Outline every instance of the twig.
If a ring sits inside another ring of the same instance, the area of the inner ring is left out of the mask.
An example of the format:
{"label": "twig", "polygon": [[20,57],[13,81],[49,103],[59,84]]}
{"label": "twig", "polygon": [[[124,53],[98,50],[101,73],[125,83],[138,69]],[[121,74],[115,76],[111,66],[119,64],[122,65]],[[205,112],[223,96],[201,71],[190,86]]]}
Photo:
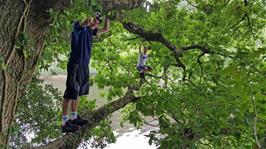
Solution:
{"label": "twig", "polygon": [[152,124],[148,122],[143,119],[144,120],[144,124],[154,127],[158,127],[160,125],[158,124]]}
{"label": "twig", "polygon": [[162,76],[158,76],[153,74],[147,73],[144,74],[147,76],[149,76],[154,78],[158,78],[162,79],[163,77]]}
{"label": "twig", "polygon": [[[254,118],[253,131],[257,147],[260,149],[261,149],[261,144],[260,146],[259,140],[257,134],[257,129],[256,125],[257,123],[256,108],[255,102],[251,89],[250,84],[248,80],[247,78],[247,83],[249,91],[251,102],[252,100],[253,112],[254,115],[253,120]],[[249,76],[246,77],[249,78]]]}
{"label": "twig", "polygon": [[139,38],[139,36],[137,36],[135,37],[122,40],[125,41],[123,42],[128,41],[135,40]]}
{"label": "twig", "polygon": [[238,22],[231,26],[231,28],[234,28],[238,25],[243,21],[245,21],[243,20],[247,17],[247,13],[246,12]]}
{"label": "twig", "polygon": [[197,61],[200,66],[200,72],[201,70],[200,79],[200,84],[201,84],[203,72],[202,62],[200,60],[201,57],[205,55],[205,53],[203,52],[198,56]]}

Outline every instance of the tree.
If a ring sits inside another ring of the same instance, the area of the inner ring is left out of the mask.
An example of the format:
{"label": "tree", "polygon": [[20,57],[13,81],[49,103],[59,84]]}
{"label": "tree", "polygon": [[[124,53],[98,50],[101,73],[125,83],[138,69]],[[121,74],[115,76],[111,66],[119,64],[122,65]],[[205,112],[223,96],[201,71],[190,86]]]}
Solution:
{"label": "tree", "polygon": [[49,23],[49,17],[46,11],[50,8],[62,8],[65,6],[69,5],[69,2],[57,1],[46,1],[44,4],[44,1],[23,1],[1,1],[1,29],[2,27],[1,36],[1,46],[0,50],[1,58],[1,68],[0,87],[1,95],[0,99],[1,107],[1,121],[0,144],[7,144],[8,140],[9,133],[9,129],[14,118],[15,112],[17,108],[17,104],[19,100],[24,94],[27,85],[30,81],[35,67],[43,48],[43,44],[45,35],[45,31]]}
{"label": "tree", "polygon": [[[108,86],[110,89],[106,96],[111,100],[109,104],[92,112],[85,112],[84,116],[90,119],[90,123],[79,133],[62,137],[53,141],[46,145],[38,148],[75,148],[92,128],[114,111],[127,105],[132,102],[127,119],[139,127],[143,122],[141,115],[154,117],[159,120],[160,132],[151,132],[149,142],[159,144],[161,148],[207,148],[235,148],[241,146],[248,148],[254,147],[263,148],[264,138],[265,108],[265,78],[265,21],[264,17],[265,11],[265,4],[261,1],[199,1],[182,1],[170,0],[168,1],[156,1],[152,3],[137,1],[130,1],[126,8],[126,1],[111,1],[102,1],[103,9],[107,11],[112,10],[109,17],[114,19],[112,31],[109,35],[101,37],[99,43],[95,44],[92,65],[99,71],[93,81],[101,88]],[[145,84],[139,84],[139,79],[134,66],[137,55],[134,51],[142,41],[151,48],[149,64],[154,68],[152,74],[146,76]],[[59,28],[70,23],[55,21],[54,25],[58,24]],[[18,48],[25,42],[25,35],[21,35],[22,41],[18,42]],[[3,78],[5,74],[10,62],[3,66]],[[163,134],[165,138],[157,138],[157,134]],[[76,7],[72,10],[82,10],[83,7]],[[71,16],[75,11],[71,12],[64,16]],[[134,8],[139,7],[133,10],[123,10],[127,8]],[[46,48],[49,49],[51,41]],[[59,52],[65,53],[66,49]],[[112,101],[117,96],[118,100]]]}

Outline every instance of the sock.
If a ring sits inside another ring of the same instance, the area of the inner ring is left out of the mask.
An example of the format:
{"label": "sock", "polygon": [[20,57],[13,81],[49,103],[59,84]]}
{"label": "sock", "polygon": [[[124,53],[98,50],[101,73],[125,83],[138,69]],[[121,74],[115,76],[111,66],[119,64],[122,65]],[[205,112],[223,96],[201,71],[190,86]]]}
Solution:
{"label": "sock", "polygon": [[65,125],[65,123],[69,120],[69,116],[67,115],[63,115],[62,117],[63,125]]}
{"label": "sock", "polygon": [[77,113],[79,112],[75,111],[77,112],[71,112],[71,120],[73,120],[77,118]]}

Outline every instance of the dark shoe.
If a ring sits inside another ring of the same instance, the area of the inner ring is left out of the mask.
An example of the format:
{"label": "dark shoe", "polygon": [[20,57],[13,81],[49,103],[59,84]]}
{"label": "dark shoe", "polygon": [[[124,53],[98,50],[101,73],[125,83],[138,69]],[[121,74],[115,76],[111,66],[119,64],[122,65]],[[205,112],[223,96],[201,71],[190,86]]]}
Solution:
{"label": "dark shoe", "polygon": [[73,133],[79,130],[80,128],[80,126],[78,125],[73,124],[72,121],[73,120],[69,120],[64,124],[66,125],[62,125],[61,130],[63,132],[67,132],[65,133],[72,132],[73,132]]}
{"label": "dark shoe", "polygon": [[71,121],[71,123],[77,125],[82,126],[88,123],[88,120],[83,119],[79,116],[77,116],[77,118]]}

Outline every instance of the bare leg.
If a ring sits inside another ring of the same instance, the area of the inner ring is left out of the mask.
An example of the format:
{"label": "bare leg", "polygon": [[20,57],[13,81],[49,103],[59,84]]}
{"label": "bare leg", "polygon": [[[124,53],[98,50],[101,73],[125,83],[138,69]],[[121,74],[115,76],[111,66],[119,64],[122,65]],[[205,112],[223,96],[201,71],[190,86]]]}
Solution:
{"label": "bare leg", "polygon": [[71,105],[71,112],[77,112],[80,98],[79,97],[75,100],[72,100]]}
{"label": "bare leg", "polygon": [[72,122],[77,125],[82,126],[88,123],[88,120],[83,119],[79,116],[78,115],[78,108],[80,99],[79,96],[76,100],[72,100],[71,105],[71,120],[73,120]]}
{"label": "bare leg", "polygon": [[69,99],[64,99],[62,105],[62,113],[63,115],[67,115],[68,113],[68,111],[69,103],[73,100]]}
{"label": "bare leg", "polygon": [[73,100],[71,99],[64,99],[62,105],[62,115],[63,113],[62,119],[63,123],[62,124],[62,132],[75,132],[80,129],[80,126],[71,124],[68,122],[69,120],[68,112],[69,108],[70,102],[72,103]]}

